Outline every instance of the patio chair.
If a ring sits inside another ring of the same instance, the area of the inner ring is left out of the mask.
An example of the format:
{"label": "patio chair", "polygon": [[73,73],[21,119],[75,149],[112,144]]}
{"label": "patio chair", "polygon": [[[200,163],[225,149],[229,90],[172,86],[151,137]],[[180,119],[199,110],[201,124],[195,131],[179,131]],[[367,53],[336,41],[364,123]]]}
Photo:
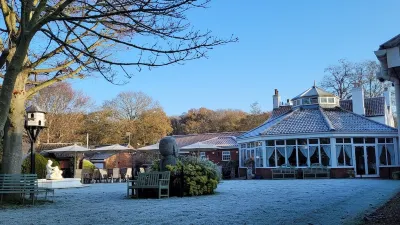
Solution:
{"label": "patio chair", "polygon": [[93,171],[94,173],[93,169],[84,169],[82,170],[83,178],[83,183],[88,184],[92,183],[93,175]]}
{"label": "patio chair", "polygon": [[108,181],[108,177],[107,170],[105,169],[99,169],[100,177],[101,181],[109,182]]}
{"label": "patio chair", "polygon": [[127,170],[126,174],[125,179],[128,180],[132,178],[132,168],[127,168]]}
{"label": "patio chair", "polygon": [[95,169],[93,173],[93,178],[92,176],[94,183],[100,183],[101,181],[101,175],[99,169]]}
{"label": "patio chair", "polygon": [[115,181],[113,180],[117,181],[117,179],[120,183],[121,181],[120,168],[113,168],[112,171],[111,182]]}

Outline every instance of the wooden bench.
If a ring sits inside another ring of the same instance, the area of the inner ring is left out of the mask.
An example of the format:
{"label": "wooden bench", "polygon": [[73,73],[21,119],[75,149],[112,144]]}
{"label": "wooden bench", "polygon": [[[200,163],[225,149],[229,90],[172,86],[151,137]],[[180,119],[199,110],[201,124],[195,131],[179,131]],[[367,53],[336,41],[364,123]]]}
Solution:
{"label": "wooden bench", "polygon": [[326,178],[330,178],[330,169],[318,163],[314,163],[316,164],[312,164],[311,167],[303,169],[303,179],[311,179]]}
{"label": "wooden bench", "polygon": [[34,204],[35,198],[40,193],[45,193],[45,199],[47,199],[47,194],[52,191],[53,197],[52,201],[54,201],[54,189],[38,187],[37,174],[0,174],[0,192],[1,198],[0,202],[2,202],[4,194],[19,194],[23,202],[24,202],[26,195],[32,195],[32,204]]}
{"label": "wooden bench", "polygon": [[[170,172],[168,171],[164,172],[159,172],[139,173],[136,180],[128,180],[127,183],[127,196],[129,199],[130,193],[130,189],[132,193],[132,196],[134,196],[135,189],[136,191],[137,199],[139,196],[139,194],[137,189],[158,189],[158,198],[165,197],[169,197],[169,192]],[[162,190],[167,190],[167,194],[162,194]]]}
{"label": "wooden bench", "polygon": [[288,165],[284,164],[280,166],[280,167],[272,169],[272,179],[296,179],[297,171],[297,169]]}

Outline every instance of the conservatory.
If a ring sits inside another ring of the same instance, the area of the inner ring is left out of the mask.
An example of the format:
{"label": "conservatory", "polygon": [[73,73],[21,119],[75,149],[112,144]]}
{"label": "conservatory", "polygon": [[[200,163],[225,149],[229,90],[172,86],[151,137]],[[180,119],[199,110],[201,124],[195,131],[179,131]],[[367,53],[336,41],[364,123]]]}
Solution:
{"label": "conservatory", "polygon": [[[271,177],[271,169],[284,165],[299,168],[306,168],[316,163],[331,168],[331,177],[347,177],[349,170],[353,170],[356,176],[369,177],[388,177],[391,172],[400,169],[397,130],[391,126],[391,112],[384,111],[390,108],[390,99],[381,98],[382,100],[364,98],[363,91],[360,87],[354,87],[352,95],[352,112],[342,106],[339,98],[315,86],[314,86],[290,101],[285,105],[281,105],[277,89],[274,96],[274,109],[270,119],[258,127],[245,133],[237,138],[240,147],[239,158],[241,175],[249,165],[249,160],[255,174],[267,178]],[[388,124],[377,122],[375,117],[386,117]],[[373,105],[367,101],[374,101]]]}

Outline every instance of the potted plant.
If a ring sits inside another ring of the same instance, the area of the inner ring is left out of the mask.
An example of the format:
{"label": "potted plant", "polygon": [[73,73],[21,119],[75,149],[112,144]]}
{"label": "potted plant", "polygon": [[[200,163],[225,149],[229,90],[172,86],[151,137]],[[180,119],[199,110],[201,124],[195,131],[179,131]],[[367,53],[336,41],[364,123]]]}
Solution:
{"label": "potted plant", "polygon": [[392,173],[392,178],[395,180],[399,180],[400,178],[400,171],[397,171]]}
{"label": "potted plant", "polygon": [[349,178],[354,178],[355,176],[355,171],[353,170],[347,170],[347,174],[349,175]]}

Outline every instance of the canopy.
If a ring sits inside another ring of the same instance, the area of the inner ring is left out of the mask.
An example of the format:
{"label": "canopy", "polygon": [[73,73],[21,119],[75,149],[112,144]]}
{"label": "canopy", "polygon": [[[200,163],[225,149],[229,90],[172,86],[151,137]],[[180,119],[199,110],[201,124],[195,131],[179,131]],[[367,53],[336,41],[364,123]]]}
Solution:
{"label": "canopy", "polygon": [[54,150],[48,150],[44,152],[51,153],[58,153],[67,152],[71,153],[71,152],[75,153],[74,158],[74,174],[75,172],[77,167],[76,162],[76,154],[78,153],[82,153],[87,152],[90,150],[86,148],[78,145],[76,144],[73,145],[60,148],[52,149]]}
{"label": "canopy", "polygon": [[151,145],[143,147],[142,147],[136,150],[142,151],[140,150],[147,151],[154,151],[159,150],[159,143],[158,143]]}
{"label": "canopy", "polygon": [[131,148],[127,147],[117,144],[115,144],[113,145],[101,147],[94,149],[90,150],[92,151],[99,152],[104,151],[108,151],[110,152],[115,151],[113,152],[118,151],[125,151],[134,150]]}

